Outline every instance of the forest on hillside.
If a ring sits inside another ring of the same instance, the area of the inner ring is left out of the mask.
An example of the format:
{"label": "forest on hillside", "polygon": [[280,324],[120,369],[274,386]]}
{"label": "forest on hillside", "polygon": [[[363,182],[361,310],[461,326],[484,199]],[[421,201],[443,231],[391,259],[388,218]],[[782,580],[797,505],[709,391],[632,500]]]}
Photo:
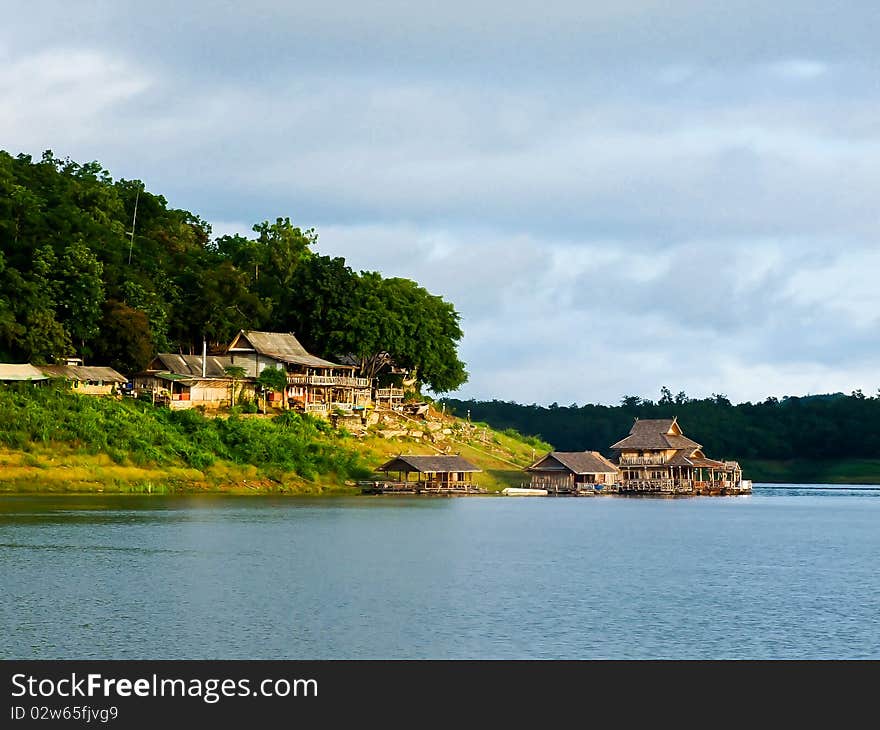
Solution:
{"label": "forest on hillside", "polygon": [[141,180],[114,179],[98,162],[79,163],[45,152],[40,159],[0,151],[0,362],[46,363],[77,354],[93,364],[108,364],[129,375],[143,368],[156,352],[200,353],[204,337],[212,350],[221,350],[240,329],[293,332],[310,352],[332,359],[347,356],[370,377],[390,363],[414,373],[418,383],[440,393],[454,390],[468,378],[458,354],[461,318],[452,305],[407,278],[386,278],[376,272],[354,272],[342,258],[317,254],[317,231],[294,225],[287,216],[255,224],[252,236],[212,236],[211,225],[194,213],[171,207],[163,196],[146,190]]}
{"label": "forest on hillside", "polygon": [[538,435],[561,451],[594,450],[609,454],[609,447],[627,434],[636,418],[677,418],[685,434],[703,445],[708,456],[724,459],[799,459],[816,460],[839,459],[870,459],[880,457],[880,392],[872,398],[857,390],[849,396],[841,393],[800,397],[768,398],[762,402],[733,404],[722,394],[702,399],[690,399],[683,392],[675,396],[665,387],[657,401],[627,395],[618,406],[595,405],[545,406],[517,404],[513,402],[442,399],[450,411],[460,416],[470,415],[472,421],[483,421],[498,429],[512,428],[525,434]]}

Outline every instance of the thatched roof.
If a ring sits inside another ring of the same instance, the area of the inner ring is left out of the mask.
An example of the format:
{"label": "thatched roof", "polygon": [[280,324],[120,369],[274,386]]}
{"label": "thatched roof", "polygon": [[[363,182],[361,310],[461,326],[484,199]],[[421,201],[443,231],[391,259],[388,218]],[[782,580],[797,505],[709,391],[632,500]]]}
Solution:
{"label": "thatched roof", "polygon": [[430,473],[473,472],[483,471],[460,456],[456,455],[432,455],[428,456],[418,455],[399,455],[379,467],[378,471],[388,472],[392,471]]}
{"label": "thatched roof", "polygon": [[30,380],[37,381],[47,380],[48,378],[37,368],[27,363],[21,364],[14,364],[0,363],[0,381],[26,381]]}
{"label": "thatched roof", "polygon": [[616,450],[633,449],[656,450],[696,448],[701,448],[700,444],[684,436],[676,418],[671,419],[637,419],[634,423],[628,436],[610,447]]}
{"label": "thatched roof", "polygon": [[282,362],[310,367],[347,369],[355,369],[351,366],[334,363],[317,357],[308,353],[292,333],[284,333],[241,330],[228,348],[228,352],[256,352],[262,355]]}
{"label": "thatched roof", "polygon": [[38,368],[49,378],[62,378],[73,381],[88,382],[101,381],[105,383],[126,383],[128,379],[111,367],[99,366],[55,365],[48,365]]}
{"label": "thatched roof", "polygon": [[596,451],[584,451],[582,452],[551,452],[527,468],[527,471],[540,472],[568,471],[574,474],[618,473],[618,467]]}
{"label": "thatched roof", "polygon": [[[194,378],[202,378],[202,357],[198,355],[184,355],[172,353],[159,353],[148,366],[148,371],[163,371]],[[229,377],[224,368],[233,365],[231,358],[224,356],[206,356],[205,361],[205,377],[213,379],[225,379]]]}

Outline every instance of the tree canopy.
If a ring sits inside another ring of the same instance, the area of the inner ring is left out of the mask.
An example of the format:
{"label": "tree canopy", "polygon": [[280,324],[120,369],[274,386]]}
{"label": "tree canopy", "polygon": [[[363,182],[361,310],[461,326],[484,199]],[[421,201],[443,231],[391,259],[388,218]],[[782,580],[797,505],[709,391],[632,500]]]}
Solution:
{"label": "tree canopy", "polygon": [[[371,378],[390,362],[417,374],[418,382],[439,393],[454,390],[468,378],[457,351],[462,335],[459,315],[449,303],[407,279],[382,277],[378,272],[354,272],[342,258],[317,254],[317,231],[296,226],[287,216],[255,224],[252,236],[212,236],[211,226],[194,213],[170,207],[166,199],[145,189],[141,180],[113,180],[97,161],[81,164],[46,153],[39,160],[0,151],[0,360],[46,362],[75,354],[105,362],[130,373],[143,367],[157,351],[199,352],[204,337],[214,350],[224,347],[240,328],[292,332],[313,353],[331,360],[345,355],[362,365],[362,371]],[[136,227],[131,229],[137,204]]]}

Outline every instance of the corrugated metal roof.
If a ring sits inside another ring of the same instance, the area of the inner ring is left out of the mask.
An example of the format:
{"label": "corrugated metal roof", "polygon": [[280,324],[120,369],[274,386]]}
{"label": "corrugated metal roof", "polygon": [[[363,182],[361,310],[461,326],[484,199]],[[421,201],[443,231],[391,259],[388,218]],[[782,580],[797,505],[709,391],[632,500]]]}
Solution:
{"label": "corrugated metal roof", "polygon": [[43,373],[52,378],[64,378],[81,382],[96,381],[102,381],[106,383],[122,383],[129,382],[126,378],[112,368],[104,366],[46,365],[39,368]]}
{"label": "corrugated metal roof", "polygon": [[41,371],[32,365],[26,363],[22,364],[16,364],[0,363],[0,381],[29,381],[27,380],[39,381],[49,379]]}
{"label": "corrugated metal roof", "polygon": [[[551,452],[527,469],[527,471],[553,471],[568,470],[575,474],[616,473],[619,469],[614,464],[597,452],[593,451],[585,451],[581,452]],[[554,467],[553,462],[560,466]]]}
{"label": "corrugated metal roof", "polygon": [[[172,353],[159,353],[149,366],[148,370],[165,370],[175,374],[198,378],[202,378],[202,357],[198,355],[184,355]],[[205,377],[210,378],[228,378],[224,367],[233,366],[232,359],[226,356],[206,356],[205,361],[206,368]]]}
{"label": "corrugated metal roof", "polygon": [[230,351],[246,351],[253,350],[260,354],[283,362],[311,367],[349,369],[354,369],[354,367],[332,362],[309,354],[292,333],[265,332],[259,331],[246,331],[242,330],[230,346]]}
{"label": "corrugated metal roof", "polygon": [[400,455],[390,460],[378,468],[378,471],[414,471],[424,473],[477,472],[483,471],[460,456],[456,455]]}

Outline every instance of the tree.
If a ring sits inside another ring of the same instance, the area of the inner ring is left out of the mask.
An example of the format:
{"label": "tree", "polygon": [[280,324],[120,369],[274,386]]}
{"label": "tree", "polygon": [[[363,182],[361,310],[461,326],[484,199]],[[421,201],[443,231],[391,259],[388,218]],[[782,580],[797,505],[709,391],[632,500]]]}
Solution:
{"label": "tree", "polygon": [[246,371],[242,366],[231,365],[224,368],[225,373],[231,378],[231,390],[230,407],[235,406],[236,388],[237,381],[245,377]]}
{"label": "tree", "polygon": [[94,356],[102,362],[108,364],[122,373],[131,374],[144,370],[153,357],[154,347],[148,320],[145,313],[122,302],[108,299],[103,308],[99,336],[94,342]]}
{"label": "tree", "polygon": [[282,405],[285,410],[287,407],[287,375],[281,368],[267,367],[260,374],[257,379],[257,383],[264,389],[282,393]]}
{"label": "tree", "polygon": [[102,306],[104,301],[103,266],[92,251],[81,239],[65,248],[59,261],[59,267],[56,273],[61,282],[58,309],[61,319],[72,338],[77,344],[81,352],[86,349],[86,343],[97,337],[102,314]]}
{"label": "tree", "polygon": [[664,385],[661,389],[661,397],[658,402],[660,404],[673,404],[674,402],[672,394],[669,388]]}

